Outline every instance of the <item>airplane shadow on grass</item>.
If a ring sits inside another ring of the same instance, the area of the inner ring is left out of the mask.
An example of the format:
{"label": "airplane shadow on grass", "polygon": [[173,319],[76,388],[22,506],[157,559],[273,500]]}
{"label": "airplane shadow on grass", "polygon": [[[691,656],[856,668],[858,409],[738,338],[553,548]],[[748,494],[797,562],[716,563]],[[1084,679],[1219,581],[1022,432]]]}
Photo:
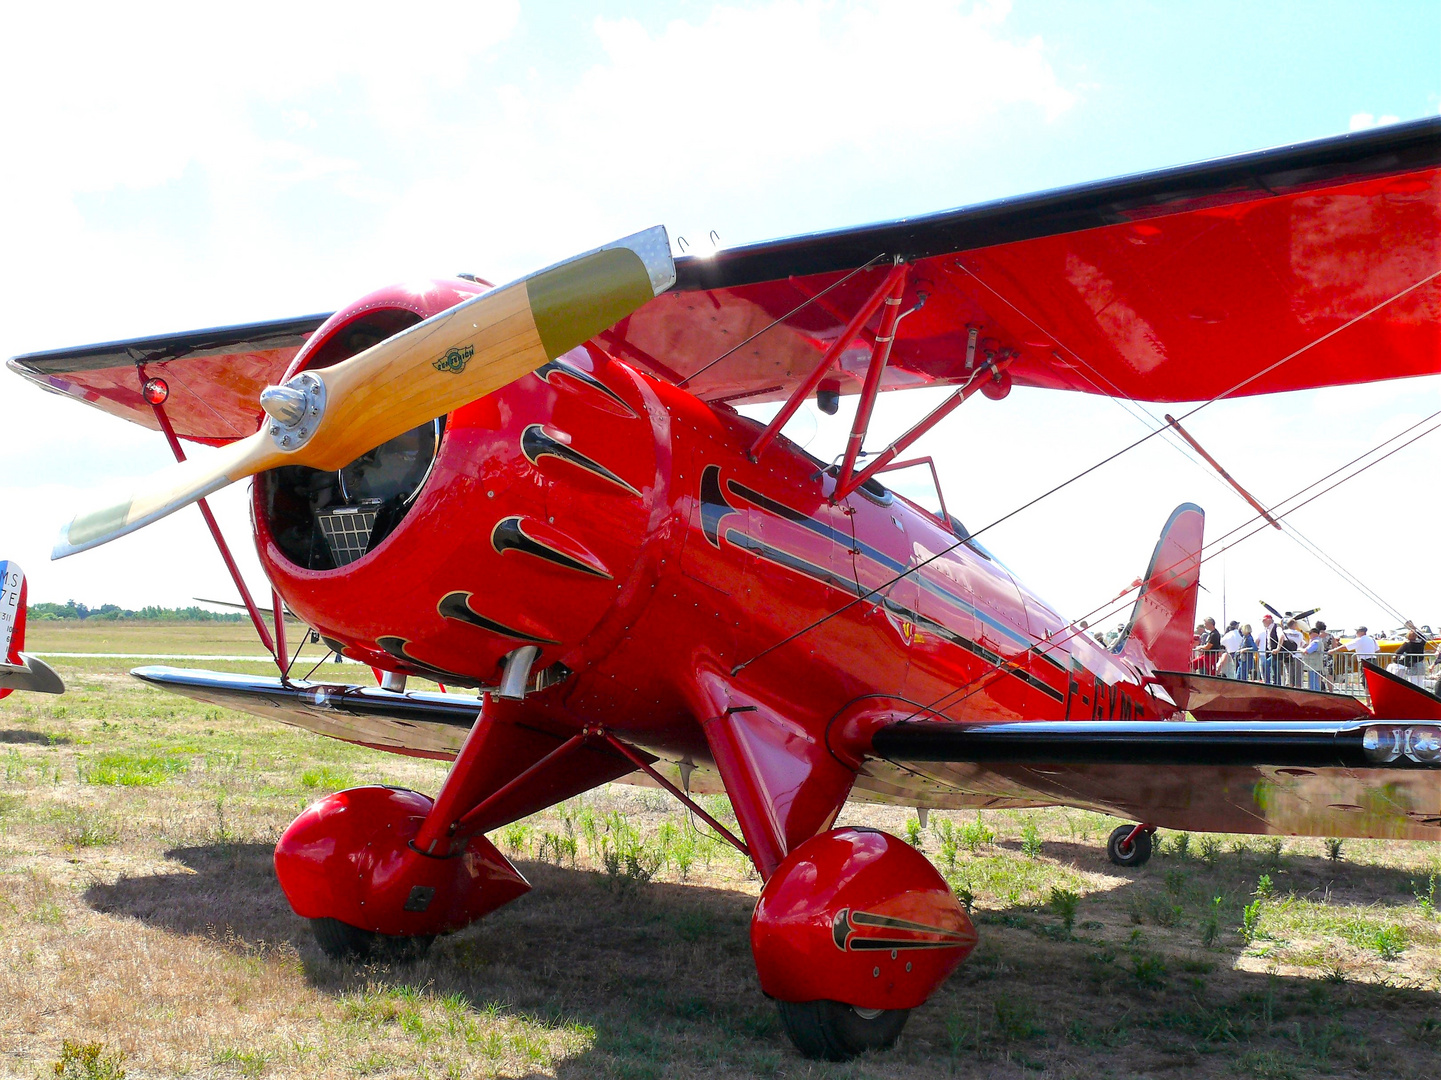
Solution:
{"label": "airplane shadow on grass", "polygon": [[[294,915],[275,881],[269,844],[218,844],[176,849],[167,853],[191,872],[134,877],[90,887],[84,898],[94,908],[180,934],[207,937],[228,948],[294,947],[310,984],[329,994],[363,993],[377,985],[417,986],[547,1027],[578,1024],[594,1030],[593,1048],[556,1063],[559,1077],[662,1076],[682,1058],[692,1071],[790,1074],[813,1068],[790,1049],[774,1006],[759,992],[747,938],[754,897],[738,890],[689,884],[636,883],[538,862],[518,863],[535,890],[466,930],[438,939],[425,960],[391,968],[334,962],[321,955],[304,920]],[[981,946],[912,1018],[898,1049],[857,1066],[847,1075],[933,1075],[1024,1076],[1044,1067],[1086,1071],[1229,1070],[1224,1064],[1273,1056],[1297,1070],[1363,1068],[1377,1075],[1441,1075],[1441,1026],[1436,1020],[1438,996],[1430,991],[1232,970],[1241,945],[1226,923],[1226,949],[1178,951],[1182,934],[1195,940],[1194,915],[1174,928],[1124,925],[1125,901],[1084,898],[1074,937],[1066,937],[1045,905],[978,912]],[[1279,890],[1325,888],[1355,904],[1409,890],[1411,874],[1284,855],[1270,870]],[[1167,872],[1181,867],[1196,876],[1195,888],[1245,894],[1267,867],[1262,859],[1227,855],[1216,869],[1157,858],[1121,889],[1159,895]],[[1090,871],[1108,866],[1095,846],[1047,842],[1046,855]]]}

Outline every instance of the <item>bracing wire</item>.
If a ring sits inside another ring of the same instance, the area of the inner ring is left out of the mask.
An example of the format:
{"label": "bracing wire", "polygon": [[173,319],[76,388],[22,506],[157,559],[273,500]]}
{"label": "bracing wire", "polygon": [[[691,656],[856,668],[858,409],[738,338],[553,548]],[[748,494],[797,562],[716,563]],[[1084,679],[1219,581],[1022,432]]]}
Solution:
{"label": "bracing wire", "polygon": [[803,301],[792,309],[749,336],[744,340],[692,373],[679,380],[676,385],[682,387],[740,349],[766,333],[777,325],[788,320],[802,310],[863,271],[886,257],[882,252],[814,295]]}
{"label": "bracing wire", "polygon": [[[1275,518],[1285,517],[1353,479],[1425,436],[1441,429],[1440,422],[1391,449],[1384,454],[1285,510],[1277,513],[1279,507],[1297,498],[1421,425],[1441,416],[1439,410],[1399,434],[1386,440],[1330,473],[1269,508]],[[931,713],[958,705],[985,687],[981,680],[1001,672],[1004,667],[994,662],[960,687],[952,688],[930,703],[915,710],[903,719],[909,720],[924,713]],[[1247,539],[1263,532],[1271,525],[1264,515],[1256,514],[1202,548],[1213,548],[1209,553],[1203,553],[1197,566],[1228,551]],[[1127,597],[1140,586],[1133,586],[1114,599],[1083,615],[1081,619],[1108,619],[1126,608],[1131,602]],[[1032,633],[1037,642],[1058,645],[1067,641],[1066,637],[1043,639]],[[1247,527],[1249,532],[1228,543],[1222,543]],[[1176,568],[1180,563],[1158,570],[1159,576]],[[1085,632],[1076,629],[1071,637]]]}
{"label": "bracing wire", "polygon": [[[1149,441],[1167,428],[1149,432],[977,530],[895,575],[889,579],[760,651],[731,669],[733,675],[773,651],[801,637],[858,604],[867,600],[980,535],[1014,517]],[[1188,419],[1218,401],[1226,399],[1257,380],[1440,276],[1440,268],[1368,309],[1183,413],[1179,420]]]}
{"label": "bracing wire", "polygon": [[[1061,340],[1050,328],[1043,325],[959,260],[955,263],[980,286],[1043,334],[1055,341],[1084,371],[1082,375],[1098,392],[1106,395],[1129,416],[1151,430],[1169,429],[1169,425],[1164,423],[1153,413],[1087,361],[1081,354]],[[1335,573],[1364,596],[1403,623],[1407,618],[1371,589],[1347,568],[1324,551],[1292,522],[1286,521],[1282,528],[1282,533],[1328,569]],[[1197,458],[1182,442],[1166,431],[1162,440],[1231,495],[1236,494],[1215,472]]]}
{"label": "bracing wire", "polygon": [[330,656],[335,655],[333,649],[323,654],[306,675],[302,681],[308,682],[310,678]]}

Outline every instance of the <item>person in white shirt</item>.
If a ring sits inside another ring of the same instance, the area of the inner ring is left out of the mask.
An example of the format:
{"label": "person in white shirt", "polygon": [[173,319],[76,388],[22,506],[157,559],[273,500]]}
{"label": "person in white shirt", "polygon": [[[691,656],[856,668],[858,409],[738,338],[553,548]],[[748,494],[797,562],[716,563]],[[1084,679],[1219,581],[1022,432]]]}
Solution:
{"label": "person in white shirt", "polygon": [[1359,626],[1356,631],[1357,635],[1351,642],[1342,644],[1332,651],[1351,651],[1364,658],[1375,657],[1379,652],[1379,646],[1375,640],[1368,632],[1366,626]]}
{"label": "person in white shirt", "polygon": [[1238,621],[1231,621],[1227,631],[1221,638],[1221,643],[1226,651],[1226,655],[1221,666],[1218,670],[1218,674],[1227,677],[1239,677],[1240,663],[1239,653],[1244,646],[1244,637],[1239,628]]}
{"label": "person in white shirt", "polygon": [[1366,626],[1358,626],[1356,632],[1356,637],[1348,643],[1341,643],[1331,650],[1332,653],[1353,653],[1355,658],[1347,657],[1343,660],[1336,657],[1335,669],[1338,680],[1345,674],[1354,674],[1359,677],[1361,662],[1367,659],[1375,660],[1379,653],[1379,646],[1375,639],[1369,634]]}

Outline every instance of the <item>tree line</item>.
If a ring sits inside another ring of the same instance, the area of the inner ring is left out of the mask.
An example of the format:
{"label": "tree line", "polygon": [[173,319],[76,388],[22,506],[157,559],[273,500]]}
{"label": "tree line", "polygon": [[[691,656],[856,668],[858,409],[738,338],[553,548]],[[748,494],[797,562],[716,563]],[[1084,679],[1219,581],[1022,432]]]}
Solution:
{"label": "tree line", "polygon": [[39,603],[27,605],[27,618],[32,621],[65,619],[114,621],[127,620],[170,622],[243,622],[248,617],[243,613],[218,613],[194,605],[181,608],[172,608],[150,605],[137,610],[124,608],[114,604],[106,604],[93,608],[70,599],[65,603]]}

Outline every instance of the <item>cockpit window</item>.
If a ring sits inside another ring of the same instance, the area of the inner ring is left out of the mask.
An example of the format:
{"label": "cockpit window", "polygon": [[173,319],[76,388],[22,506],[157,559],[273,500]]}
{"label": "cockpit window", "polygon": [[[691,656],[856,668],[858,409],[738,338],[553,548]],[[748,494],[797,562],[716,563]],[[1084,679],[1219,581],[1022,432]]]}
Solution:
{"label": "cockpit window", "polygon": [[955,515],[949,515],[948,525],[953,533],[969,547],[978,554],[992,562],[998,562],[992,554],[978,541],[972,538],[970,532]]}

